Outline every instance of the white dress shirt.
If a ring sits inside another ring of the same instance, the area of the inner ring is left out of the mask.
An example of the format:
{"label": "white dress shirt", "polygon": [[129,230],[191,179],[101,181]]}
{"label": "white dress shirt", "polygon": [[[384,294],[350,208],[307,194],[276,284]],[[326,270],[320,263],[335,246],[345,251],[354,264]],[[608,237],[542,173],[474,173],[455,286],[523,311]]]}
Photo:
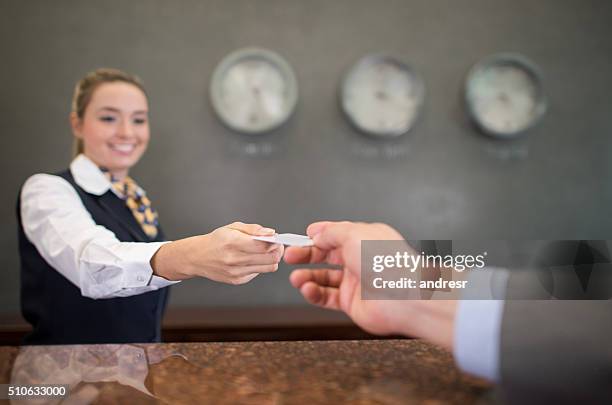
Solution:
{"label": "white dress shirt", "polygon": [[[21,196],[21,219],[25,235],[33,244],[44,259],[56,270],[81,290],[82,295],[95,299],[131,296],[148,292],[177,283],[155,275],[150,264],[151,258],[164,242],[120,242],[114,233],[105,227],[96,224],[84,205],[76,190],[64,179],[58,176],[45,174],[36,174],[27,179],[22,189]],[[82,189],[91,194],[101,195],[112,189],[110,182],[96,164],[83,155],[78,155],[71,164],[70,169],[75,181]]]}

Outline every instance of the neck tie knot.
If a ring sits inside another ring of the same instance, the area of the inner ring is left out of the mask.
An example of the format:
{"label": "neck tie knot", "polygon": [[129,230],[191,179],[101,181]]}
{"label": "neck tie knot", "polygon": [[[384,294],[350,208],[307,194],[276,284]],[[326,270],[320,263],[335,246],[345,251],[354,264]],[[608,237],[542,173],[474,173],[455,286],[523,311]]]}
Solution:
{"label": "neck tie knot", "polygon": [[111,183],[113,189],[118,196],[123,199],[135,218],[149,238],[154,239],[158,233],[158,213],[151,207],[151,202],[143,191],[131,177],[127,176],[121,180],[117,179],[108,170],[102,169],[105,175]]}

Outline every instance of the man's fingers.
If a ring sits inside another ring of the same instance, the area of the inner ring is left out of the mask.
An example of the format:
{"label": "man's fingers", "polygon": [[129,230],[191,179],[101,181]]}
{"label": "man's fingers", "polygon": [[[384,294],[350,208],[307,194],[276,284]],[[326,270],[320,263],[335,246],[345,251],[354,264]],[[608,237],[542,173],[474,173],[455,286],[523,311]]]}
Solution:
{"label": "man's fingers", "polygon": [[299,269],[292,272],[290,276],[290,282],[295,288],[299,288],[306,283],[311,281],[321,286],[332,287],[338,288],[342,282],[343,270],[325,269]]}
{"label": "man's fingers", "polygon": [[300,289],[300,292],[309,303],[329,309],[340,310],[339,289],[331,287],[324,287],[320,286],[314,282],[310,281],[302,285]]}
{"label": "man's fingers", "polygon": [[306,232],[308,236],[312,238],[315,235],[319,233],[325,229],[325,227],[329,225],[335,223],[331,221],[320,221],[311,224],[308,226]]}
{"label": "man's fingers", "polygon": [[[327,250],[332,250],[341,246],[351,235],[351,230],[354,229],[354,224],[350,222],[345,222],[329,223],[329,222],[322,225],[317,225],[321,228],[314,228],[317,233],[313,233],[312,238],[315,246],[320,249]],[[312,225],[316,225],[321,223],[316,223]],[[313,231],[309,229],[312,233]]]}
{"label": "man's fingers", "polygon": [[288,247],[285,249],[284,258],[285,262],[289,264],[298,264],[305,263],[309,262],[311,248],[307,247]]}
{"label": "man's fingers", "polygon": [[318,247],[288,247],[285,251],[284,260],[289,264],[323,263],[327,262],[326,261],[326,257],[328,252],[317,248]]}

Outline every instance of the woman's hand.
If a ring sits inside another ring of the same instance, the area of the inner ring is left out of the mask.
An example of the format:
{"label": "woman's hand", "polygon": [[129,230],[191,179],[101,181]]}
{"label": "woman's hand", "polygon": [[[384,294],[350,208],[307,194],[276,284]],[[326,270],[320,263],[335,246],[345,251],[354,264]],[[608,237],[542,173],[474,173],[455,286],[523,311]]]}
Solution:
{"label": "woman's hand", "polygon": [[195,277],[205,277],[215,281],[236,285],[246,283],[261,273],[275,272],[278,268],[278,264],[284,253],[284,246],[255,240],[250,236],[272,236],[276,231],[256,224],[245,224],[238,222],[219,228],[208,234],[183,239],[163,245],[150,260],[155,274],[170,280],[180,280]]}

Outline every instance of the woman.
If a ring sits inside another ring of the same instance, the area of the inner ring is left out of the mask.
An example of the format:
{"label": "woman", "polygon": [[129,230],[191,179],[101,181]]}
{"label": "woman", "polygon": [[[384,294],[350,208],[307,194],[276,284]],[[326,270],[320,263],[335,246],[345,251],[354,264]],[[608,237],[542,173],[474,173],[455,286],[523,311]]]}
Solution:
{"label": "woman", "polygon": [[230,284],[246,283],[259,274],[276,271],[283,252],[283,246],[253,240],[251,235],[272,235],[274,230],[251,224],[234,223],[207,234],[166,243],[155,211],[145,193],[128,174],[145,151],[149,140],[148,105],[144,88],[138,78],[115,69],[97,69],[78,82],[74,93],[70,120],[76,144],[76,156],[68,170],[55,174],[37,174],[29,178],[22,188],[18,205],[19,247],[21,262],[21,302],[23,315],[34,329],[23,341],[28,344],[160,342],[160,325],[167,298],[168,286],[181,280],[199,276]]}

